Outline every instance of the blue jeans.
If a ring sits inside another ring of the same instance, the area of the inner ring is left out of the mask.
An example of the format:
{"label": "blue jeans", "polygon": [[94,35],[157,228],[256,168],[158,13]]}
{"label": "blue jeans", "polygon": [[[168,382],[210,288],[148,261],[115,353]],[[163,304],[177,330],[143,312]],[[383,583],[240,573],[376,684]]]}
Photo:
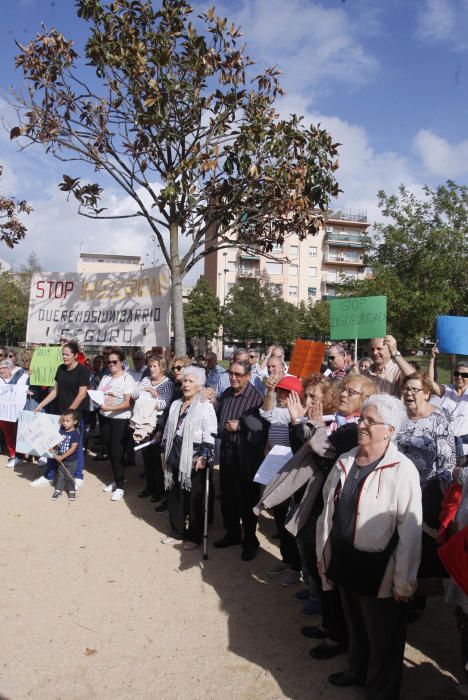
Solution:
{"label": "blue jeans", "polygon": [[[83,479],[84,459],[83,443],[84,437],[84,432],[85,428],[83,419],[80,413],[79,420],[79,432],[80,436],[77,450],[78,452],[77,459],[77,463],[74,475],[75,478]],[[44,475],[44,477],[50,481],[54,479],[56,463],[55,458],[48,458],[47,465]]]}

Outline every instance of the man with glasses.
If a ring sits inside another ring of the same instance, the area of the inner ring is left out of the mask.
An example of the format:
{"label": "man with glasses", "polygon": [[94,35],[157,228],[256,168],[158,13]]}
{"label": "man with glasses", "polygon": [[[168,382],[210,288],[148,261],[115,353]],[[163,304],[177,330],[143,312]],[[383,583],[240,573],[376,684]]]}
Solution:
{"label": "man with glasses", "polygon": [[373,363],[369,369],[363,371],[362,374],[369,377],[375,381],[379,389],[383,393],[387,393],[398,398],[400,391],[400,378],[413,373],[414,369],[402,356],[397,347],[397,342],[392,335],[387,335],[383,338],[373,338],[370,342],[370,353]]}
{"label": "man with glasses", "polygon": [[[225,372],[220,375],[215,390],[218,397],[222,395],[223,392],[230,387],[229,372]],[[249,361],[249,352],[244,348],[239,348],[233,353],[232,362],[237,361],[247,362],[251,368],[251,364]],[[258,391],[263,395],[266,391],[261,379],[258,375],[254,375],[251,370],[249,373],[249,380]]]}
{"label": "man with glasses", "polygon": [[220,375],[226,373],[223,367],[217,363],[217,357],[216,353],[212,352],[208,352],[206,355],[206,374],[207,374],[205,386],[212,388],[215,392]]}
{"label": "man with glasses", "polygon": [[137,384],[141,381],[146,369],[146,356],[144,352],[140,350],[134,352],[132,358],[134,367],[129,369],[128,372],[133,378]]}
{"label": "man with glasses", "polygon": [[330,371],[327,375],[330,379],[340,381],[345,377],[349,370],[350,366],[346,358],[346,351],[343,345],[338,343],[330,346],[328,353],[328,363]]}
{"label": "man with glasses", "polygon": [[[225,533],[224,537],[214,543],[214,547],[221,548],[242,544],[242,560],[249,561],[255,557],[260,543],[255,535],[257,520],[252,509],[259,500],[259,485],[252,481],[256,471],[263,458],[265,439],[265,432],[259,417],[259,409],[263,402],[263,396],[251,383],[251,367],[247,359],[243,360],[237,359],[232,361],[228,372],[230,387],[223,392],[218,402],[218,436],[221,442],[220,451],[220,470],[221,508]],[[241,535],[241,522],[243,530],[243,539]]]}

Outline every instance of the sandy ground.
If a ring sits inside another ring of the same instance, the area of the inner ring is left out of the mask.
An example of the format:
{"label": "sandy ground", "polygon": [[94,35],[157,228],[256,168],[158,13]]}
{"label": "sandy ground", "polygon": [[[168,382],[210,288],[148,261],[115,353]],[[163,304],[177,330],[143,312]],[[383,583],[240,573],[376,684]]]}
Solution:
{"label": "sandy ground", "polygon": [[[315,698],[351,700],[362,697],[361,690],[338,690],[326,684],[329,673],[344,669],[345,657],[318,662],[308,656],[312,643],[299,634],[300,625],[312,623],[301,616],[301,604],[294,600],[293,592],[265,574],[265,568],[274,562],[278,550],[271,540],[273,521],[267,517],[261,520],[261,553],[252,563],[240,561],[240,548],[209,550],[209,561],[202,562],[200,550],[189,552],[159,543],[167,530],[167,514],[157,515],[149,501],[135,497],[144,484],[139,478],[140,466],[129,468],[125,501],[113,503],[101,487],[110,479],[110,465],[88,460],[89,471],[75,504],[69,505],[64,495],[58,502],[51,500],[52,488],[30,488],[30,481],[39,474],[37,468],[25,462],[13,471],[5,467],[6,458],[0,457],[1,548],[0,589],[2,624],[0,639],[0,698],[11,700],[24,698],[53,699],[130,698],[134,699]],[[453,677],[461,671],[452,611],[438,599],[433,599],[423,620],[410,627],[402,698],[455,699]],[[210,532],[211,541],[221,534],[218,500],[214,525]]]}

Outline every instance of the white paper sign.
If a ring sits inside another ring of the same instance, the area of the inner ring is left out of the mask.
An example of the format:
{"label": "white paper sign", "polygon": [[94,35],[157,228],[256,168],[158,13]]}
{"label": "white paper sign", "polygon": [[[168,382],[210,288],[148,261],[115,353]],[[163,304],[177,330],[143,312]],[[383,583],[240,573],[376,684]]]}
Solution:
{"label": "white paper sign", "polygon": [[100,406],[101,405],[105,403],[105,394],[103,391],[97,390],[88,390],[87,392],[91,399],[93,401]]}
{"label": "white paper sign", "polygon": [[[47,421],[53,430],[58,433],[60,425],[60,416],[58,415],[42,413],[36,414],[31,411],[26,411],[22,410],[19,415],[16,442],[16,452],[38,456],[43,456],[38,453],[34,446],[26,437],[29,427],[36,422],[38,416],[40,416],[42,421]],[[49,457],[53,457],[52,453],[48,452],[43,455]]]}
{"label": "white paper sign", "polygon": [[275,445],[270,451],[261,464],[254,478],[255,482],[265,485],[269,484],[279,471],[291,458],[293,454],[290,448],[282,445]]}
{"label": "white paper sign", "polygon": [[58,343],[61,336],[74,336],[82,345],[157,346],[169,346],[170,272],[166,264],[158,267],[131,272],[117,272],[86,274],[50,272],[33,274],[31,284],[27,330],[27,343]]}
{"label": "white paper sign", "polygon": [[36,413],[34,419],[30,424],[26,430],[24,436],[26,440],[32,444],[38,455],[42,456],[62,441],[64,436],[59,433],[56,427],[49,422],[44,414]]}
{"label": "white paper sign", "polygon": [[0,386],[0,420],[8,422],[16,422],[18,419],[20,411],[24,408],[26,401],[28,387],[26,385],[2,384]]}

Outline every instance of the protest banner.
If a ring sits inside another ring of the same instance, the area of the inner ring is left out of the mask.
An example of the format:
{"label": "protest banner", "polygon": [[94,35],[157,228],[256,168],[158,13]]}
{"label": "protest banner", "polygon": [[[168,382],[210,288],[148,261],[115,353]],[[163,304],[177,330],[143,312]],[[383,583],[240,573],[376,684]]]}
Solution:
{"label": "protest banner", "polygon": [[95,273],[91,274],[65,273],[37,273],[32,276],[26,339],[28,343],[58,343],[61,336],[72,336],[84,345],[98,345],[141,346],[149,348],[158,345],[169,346],[170,273],[168,267],[164,265],[155,268],[132,272]]}
{"label": "protest banner", "polygon": [[442,353],[468,355],[468,317],[450,316],[438,316],[436,324],[436,337],[438,344],[438,348]]}
{"label": "protest banner", "polygon": [[387,296],[373,296],[339,299],[331,299],[330,304],[330,340],[367,339],[386,336],[387,331]]}
{"label": "protest banner", "polygon": [[325,344],[309,340],[305,340],[298,338],[295,342],[292,352],[288,373],[300,377],[305,377],[314,372],[319,372],[324,358],[325,350]]}
{"label": "protest banner", "polygon": [[27,395],[27,385],[4,384],[0,386],[0,420],[8,422],[17,422],[20,411],[24,408]]}
{"label": "protest banner", "polygon": [[64,436],[59,433],[58,426],[54,425],[48,420],[46,414],[34,413],[34,420],[30,422],[23,434],[24,439],[32,445],[37,454],[41,456],[47,453],[62,441]]}
{"label": "protest banner", "polygon": [[[37,421],[38,417],[43,421],[47,421],[51,427],[51,429],[56,431],[58,433],[60,426],[60,416],[51,414],[41,414],[23,410],[19,413],[16,444],[16,452],[25,454],[29,454],[37,456],[44,456],[35,449],[35,447],[27,437],[28,431],[31,425]],[[52,453],[50,451],[43,454],[47,457],[53,457]]]}
{"label": "protest banner", "polygon": [[62,346],[53,346],[49,347],[35,348],[30,366],[31,372],[29,384],[32,386],[53,386],[55,382],[55,376],[58,366],[63,363],[62,350]]}

